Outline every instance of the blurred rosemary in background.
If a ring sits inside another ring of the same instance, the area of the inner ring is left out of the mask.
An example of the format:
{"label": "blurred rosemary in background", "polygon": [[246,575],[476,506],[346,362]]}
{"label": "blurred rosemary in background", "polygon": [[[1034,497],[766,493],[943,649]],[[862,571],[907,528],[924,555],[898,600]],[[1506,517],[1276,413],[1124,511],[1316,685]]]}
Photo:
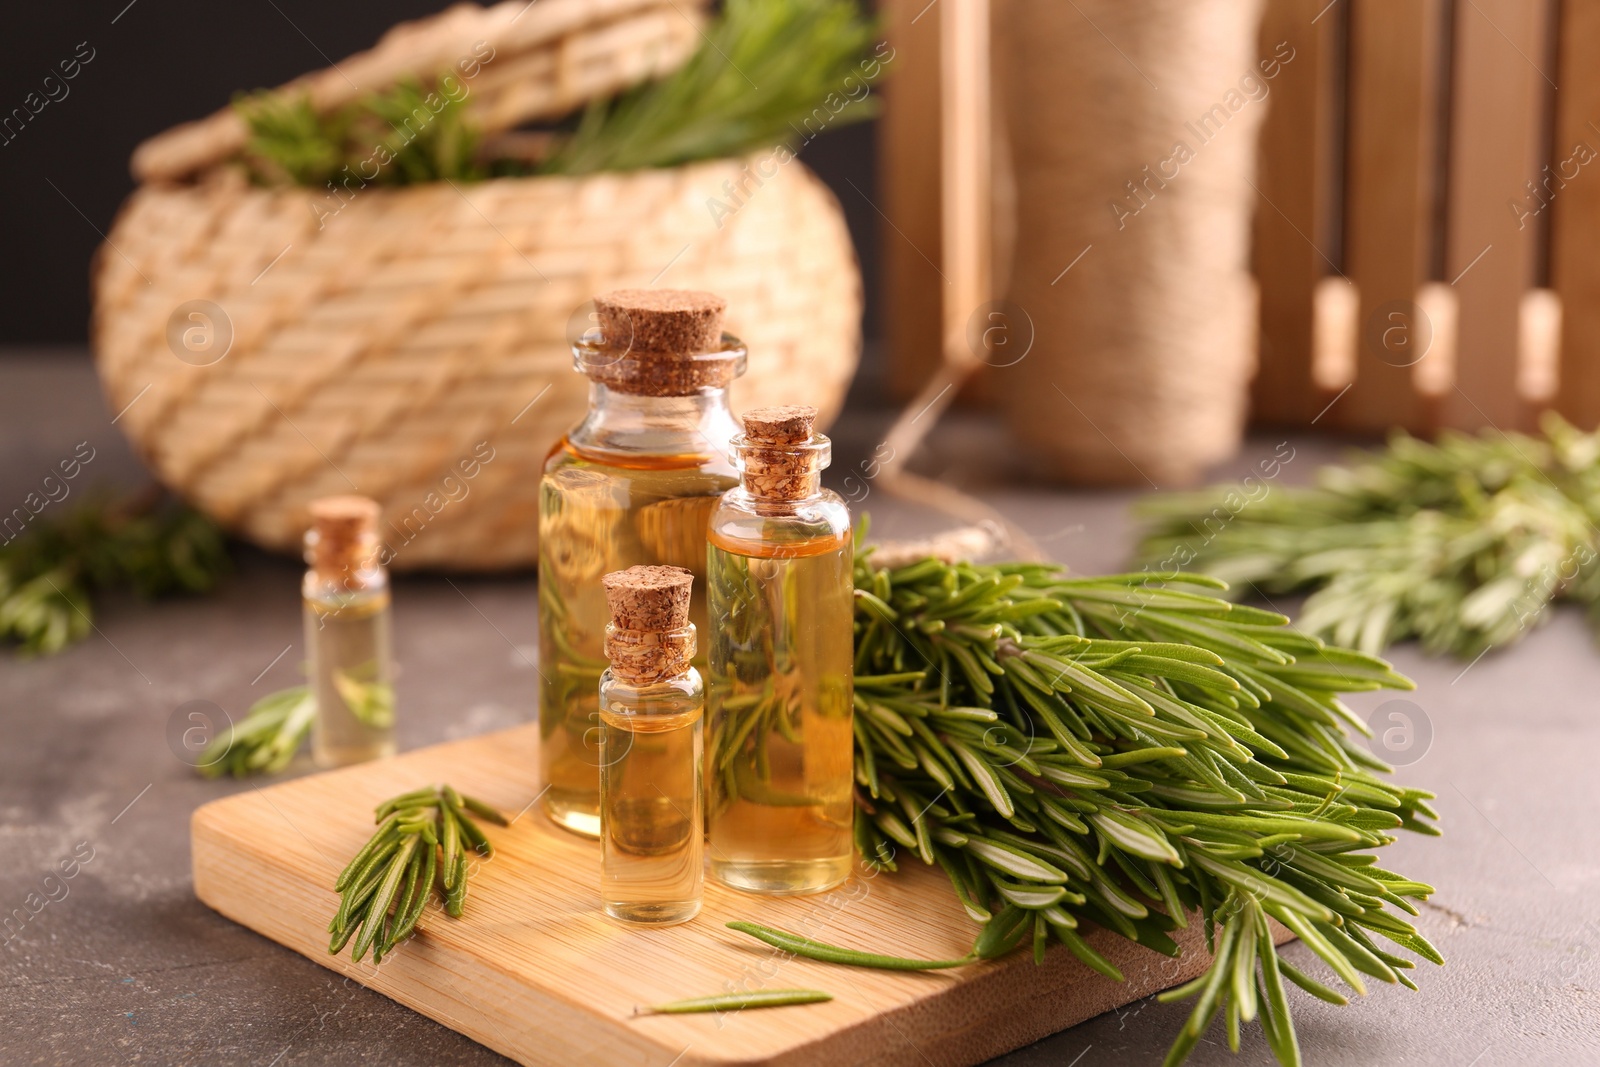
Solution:
{"label": "blurred rosemary in background", "polygon": [[1150,524],[1136,559],[1153,573],[1176,568],[1222,578],[1236,595],[1311,592],[1296,627],[1372,653],[1415,635],[1427,649],[1470,658],[1489,648],[1511,644],[1547,618],[1551,603],[1564,599],[1586,606],[1593,624],[1600,624],[1600,435],[1583,433],[1552,413],[1542,421],[1543,437],[1486,430],[1475,437],[1446,431],[1434,445],[1397,432],[1386,447],[1321,469],[1313,488],[1274,488],[1262,499],[1228,507],[1229,487],[1151,497],[1137,507]]}
{"label": "blurred rosemary in background", "polygon": [[511,137],[486,139],[464,115],[465,93],[446,95],[412,80],[322,115],[306,99],[268,90],[238,96],[234,104],[249,128],[249,138],[239,160],[253,181],[266,185],[320,186],[345,182],[394,186],[441,180],[472,181],[498,175],[565,174],[670,166],[783,146],[793,149],[818,132],[870,118],[877,109],[867,90],[892,56],[885,45],[872,50],[878,27],[863,17],[854,0],[730,0],[702,35],[703,44],[681,67],[664,77],[590,104],[570,130],[558,129],[531,140],[539,149],[531,153]]}
{"label": "blurred rosemary in background", "polygon": [[59,517],[36,517],[17,538],[0,547],[0,640],[15,642],[25,654],[51,654],[86,636],[93,627],[92,597],[106,590],[127,589],[142,597],[208,590],[228,567],[228,555],[222,532],[200,513],[162,497],[158,491],[121,501],[91,500]]}

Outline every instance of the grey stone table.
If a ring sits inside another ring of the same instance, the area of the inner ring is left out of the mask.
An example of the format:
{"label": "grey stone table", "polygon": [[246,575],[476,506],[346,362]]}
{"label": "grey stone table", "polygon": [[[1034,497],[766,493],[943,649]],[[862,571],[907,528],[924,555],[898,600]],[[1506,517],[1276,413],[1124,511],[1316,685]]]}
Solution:
{"label": "grey stone table", "polygon": [[[33,892],[50,901],[0,946],[0,1064],[504,1064],[490,1051],[208,911],[190,891],[188,819],[195,806],[252,785],[201,780],[171,752],[165,735],[176,708],[190,700],[211,700],[236,714],[260,693],[295,682],[301,654],[296,562],[241,551],[238,571],[214,596],[149,604],[109,600],[90,639],[53,659],[0,661],[0,914],[12,914]],[[1566,611],[1518,647],[1467,666],[1400,647],[1393,658],[1420,684],[1412,698],[1432,733],[1403,777],[1438,793],[1447,837],[1403,839],[1385,860],[1439,888],[1419,923],[1450,960],[1443,970],[1422,964],[1420,993],[1385,986],[1340,1009],[1291,993],[1308,1063],[1489,1065],[1600,1062],[1600,785],[1595,756],[1600,736],[1600,660],[1578,615]],[[398,661],[405,674],[401,745],[410,748],[528,722],[534,711],[535,590],[528,578],[401,578],[396,589]],[[143,477],[106,412],[81,354],[0,357],[0,502],[6,511],[82,440],[97,449],[88,480],[131,486]],[[1093,574],[1121,567],[1130,540],[1129,493],[1079,493],[995,482],[1005,447],[991,426],[957,423],[939,430],[926,466],[981,492],[1077,570]],[[1186,1010],[1145,999],[1001,1059],[1011,1065],[1158,1064]],[[908,536],[934,529],[938,520],[872,493],[866,503],[882,536]],[[855,412],[838,427],[840,474],[873,448],[884,419]],[[1269,1064],[1271,1056],[1253,1031],[1233,1058],[1214,1029],[1191,1062]],[[1298,438],[1285,480],[1303,481],[1331,446]],[[1264,437],[1219,478],[1242,472],[1279,443]],[[64,860],[75,877],[46,879]],[[1367,714],[1385,698],[1352,701]]]}

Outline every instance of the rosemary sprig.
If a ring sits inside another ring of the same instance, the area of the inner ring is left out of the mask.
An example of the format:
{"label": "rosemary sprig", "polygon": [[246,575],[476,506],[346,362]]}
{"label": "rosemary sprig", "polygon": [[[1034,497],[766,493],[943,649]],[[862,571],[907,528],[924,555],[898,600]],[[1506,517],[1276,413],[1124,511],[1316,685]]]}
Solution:
{"label": "rosemary sprig", "polygon": [[[1365,726],[1338,698],[1344,692],[1413,686],[1382,661],[1290,630],[1283,616],[1217,599],[1220,583],[1202,576],[1069,578],[1051,564],[949,564],[934,559],[876,571],[865,551],[858,556],[856,630],[857,838],[865,863],[892,870],[903,853],[942,867],[967,913],[986,925],[973,954],[987,959],[1027,944],[1039,960],[1050,942],[1060,942],[1086,965],[1120,981],[1122,974],[1079,935],[1089,921],[1168,956],[1180,951],[1168,934],[1199,913],[1214,960],[1202,983],[1182,990],[1199,1001],[1168,1062],[1180,1062],[1214,1015],[1225,1015],[1233,1041],[1240,1023],[1260,1018],[1282,1063],[1299,1062],[1281,978],[1322,994],[1330,992],[1285,964],[1262,931],[1269,917],[1292,929],[1346,984],[1363,993],[1362,975],[1409,985],[1410,961],[1378,946],[1380,938],[1437,964],[1438,952],[1403,918],[1432,888],[1377,867],[1371,850],[1390,843],[1397,828],[1436,835],[1429,793],[1388,783],[1386,767],[1350,736]],[[787,949],[803,955],[846,950],[794,941]]]}
{"label": "rosemary sprig", "polygon": [[333,888],[341,894],[341,903],[329,925],[331,954],[338,954],[354,937],[353,958],[359,962],[370,946],[375,964],[411,935],[436,888],[445,913],[457,919],[462,915],[468,880],[467,852],[474,851],[485,858],[493,857],[493,846],[474,818],[502,826],[509,825],[503,815],[488,805],[443,785],[429,786],[391,798],[375,809],[376,832],[339,875]]}
{"label": "rosemary sprig", "polygon": [[1600,627],[1600,436],[1582,433],[1551,412],[1544,417],[1542,437],[1486,431],[1475,437],[1447,432],[1433,445],[1398,432],[1382,451],[1354,455],[1346,464],[1321,468],[1315,488],[1271,488],[1251,499],[1236,486],[1156,497],[1139,506],[1151,525],[1137,553],[1140,564],[1154,571],[1191,570],[1225,579],[1240,591],[1273,595],[1311,590],[1299,628],[1372,653],[1415,635],[1427,649],[1472,658],[1488,648],[1511,644],[1548,617],[1550,604],[1565,599],[1584,604]]}
{"label": "rosemary sprig", "polygon": [[252,705],[244,719],[219,735],[204,749],[196,768],[204,777],[213,778],[227,774],[240,778],[256,774],[275,774],[288,766],[311,727],[316,711],[316,701],[307,686],[296,686],[269,694]]}
{"label": "rosemary sprig", "polygon": [[888,59],[868,52],[877,31],[852,0],[729,0],[685,65],[663,78],[593,102],[570,132],[553,131],[547,140],[554,146],[540,163],[505,155],[463,116],[464,95],[453,98],[430,93],[430,87],[413,79],[328,113],[319,113],[308,99],[267,90],[240,96],[234,101],[250,135],[238,160],[255,183],[267,185],[335,186],[342,194],[366,184],[399,185],[442,180],[473,181],[493,175],[544,173],[572,175],[667,166],[796,144],[818,133],[871,118],[877,107],[867,90]]}
{"label": "rosemary sprig", "polygon": [[90,501],[58,517],[47,514],[33,520],[15,539],[0,546],[0,641],[15,641],[24,654],[53,654],[87,635],[93,627],[93,594],[124,587],[143,597],[208,590],[229,565],[221,531],[199,513],[147,493],[120,502]]}
{"label": "rosemary sprig", "polygon": [[866,88],[862,66],[877,30],[852,0],[727,0],[721,15],[704,35],[704,42],[683,66],[663,79],[589,106],[573,136],[544,166],[546,172],[573,174],[667,166],[796,143],[809,119],[814,132],[820,132],[815,116],[822,114],[829,129],[863,120],[875,114],[875,102],[859,90]]}
{"label": "rosemary sprig", "polygon": [[266,90],[236,96],[234,106],[250,132],[239,161],[252,181],[262,185],[338,186],[344,196],[368,184],[392,186],[444,180],[473,181],[487,176],[476,160],[480,138],[477,129],[464,119],[461,104],[465,97],[452,97],[427,88],[413,78],[324,114],[316,111],[309,99]]}
{"label": "rosemary sprig", "polygon": [[635,1014],[679,1014],[721,1012],[735,1012],[750,1009],[806,1004],[832,1001],[832,995],[823,991],[806,989],[769,989],[678,1000],[637,1010]]}

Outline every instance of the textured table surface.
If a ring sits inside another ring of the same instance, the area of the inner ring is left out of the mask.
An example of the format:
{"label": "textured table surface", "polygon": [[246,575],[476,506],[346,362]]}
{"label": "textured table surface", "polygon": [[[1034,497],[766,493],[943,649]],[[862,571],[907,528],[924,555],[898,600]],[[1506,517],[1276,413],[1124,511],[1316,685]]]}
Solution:
{"label": "textured table surface", "polygon": [[[23,907],[30,893],[53,898],[0,948],[0,1064],[494,1064],[507,1060],[208,911],[191,894],[187,820],[197,805],[252,785],[201,780],[168,748],[168,723],[187,700],[209,700],[237,715],[259,694],[295,682],[301,656],[296,562],[242,552],[239,569],[214,596],[153,604],[107,601],[88,640],[59,656],[34,662],[0,658],[0,913]],[[1422,964],[1420,992],[1381,986],[1355,1005],[1337,1009],[1291,992],[1299,1033],[1309,1064],[1496,1064],[1600,1062],[1600,784],[1593,755],[1600,737],[1600,660],[1579,615],[1567,610],[1521,645],[1468,666],[1401,647],[1393,657],[1420,685],[1411,698],[1433,736],[1403,777],[1438,792],[1447,837],[1402,839],[1385,857],[1389,865],[1439,887],[1419,922],[1450,961],[1443,970]],[[534,714],[535,590],[530,576],[488,579],[400,578],[397,587],[397,659],[403,671],[402,747],[410,748],[528,721]],[[142,475],[105,409],[81,354],[0,356],[0,501],[7,511],[83,440],[97,449],[86,484],[137,485]],[[1131,493],[1066,492],[1022,484],[992,489],[1004,442],[982,423],[940,427],[925,466],[980,493],[1041,539],[1049,552],[1085,574],[1121,568],[1127,558]],[[1186,1009],[1143,1000],[996,1061],[1008,1065],[1158,1064]],[[925,534],[940,522],[873,491],[866,503],[880,536]],[[841,474],[873,448],[885,419],[855,412],[836,428]],[[1271,1063],[1254,1031],[1234,1058],[1214,1030],[1191,1063]],[[1325,442],[1296,438],[1285,481],[1302,481],[1334,450]],[[1280,438],[1258,437],[1220,479],[1273,452]],[[45,882],[76,850],[76,877]],[[1351,700],[1364,715],[1388,697]],[[1290,956],[1316,970],[1309,951],[1295,945]]]}

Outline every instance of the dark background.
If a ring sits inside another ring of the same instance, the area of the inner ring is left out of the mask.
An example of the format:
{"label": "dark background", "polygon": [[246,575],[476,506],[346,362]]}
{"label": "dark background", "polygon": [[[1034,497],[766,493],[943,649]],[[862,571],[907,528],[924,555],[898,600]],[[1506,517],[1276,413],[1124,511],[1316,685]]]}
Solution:
{"label": "dark background", "polygon": [[[205,116],[226,104],[237,90],[270,87],[371,46],[393,23],[441,11],[448,0],[339,0],[145,0],[50,4],[33,1],[6,5],[0,38],[0,118],[11,114],[31,91],[43,95],[42,82],[86,43],[95,55],[67,85],[69,95],[44,107],[0,153],[0,345],[87,344],[89,260],[133,184],[126,164],[137,143],[177,123]],[[875,309],[879,217],[847,180],[875,198],[872,122],[825,132],[806,147],[802,157],[837,193],[854,237],[868,289],[866,330],[870,339],[879,335]]]}

